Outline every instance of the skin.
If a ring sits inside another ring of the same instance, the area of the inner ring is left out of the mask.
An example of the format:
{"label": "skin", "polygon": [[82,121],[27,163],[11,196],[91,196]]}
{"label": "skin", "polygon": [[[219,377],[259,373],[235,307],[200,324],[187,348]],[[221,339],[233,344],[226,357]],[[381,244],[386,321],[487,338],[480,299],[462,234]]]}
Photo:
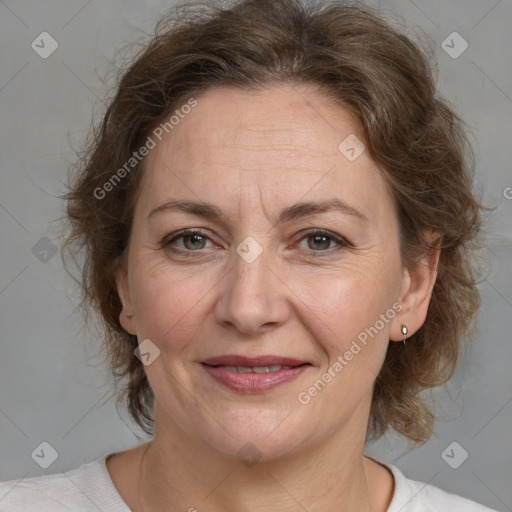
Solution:
{"label": "skin", "polygon": [[[124,329],[141,340],[150,339],[161,353],[145,370],[155,395],[155,436],[150,442],[111,457],[106,464],[114,483],[131,510],[259,511],[335,510],[384,512],[388,507],[394,491],[393,477],[384,466],[363,456],[374,381],[384,360],[389,340],[402,342],[401,324],[408,326],[408,337],[423,325],[435,279],[438,251],[428,254],[414,270],[404,269],[399,252],[399,226],[389,191],[377,167],[366,151],[351,162],[337,148],[349,134],[363,135],[355,118],[316,89],[282,84],[254,92],[215,87],[196,97],[198,104],[147,156],[141,194],[136,205],[126,267],[116,274],[123,308],[119,318]],[[226,354],[291,356],[312,364],[297,380],[253,396],[233,391],[214,382],[199,363],[206,358]],[[403,307],[306,406],[297,399],[348,350],[358,334],[374,324],[396,302]],[[337,211],[315,214],[278,224],[280,211],[300,201],[321,201],[338,197],[363,213],[368,221]],[[149,212],[171,198],[212,203],[226,215],[221,222],[170,209],[148,217]],[[235,250],[250,235],[263,248],[259,257],[249,264]],[[257,447],[261,457],[256,465],[248,468],[236,455],[248,441]],[[201,228],[202,236],[180,238],[163,247],[161,240],[184,228]],[[332,238],[317,239],[307,231],[319,228],[330,231]],[[350,242],[348,246],[338,245],[335,236]]]}

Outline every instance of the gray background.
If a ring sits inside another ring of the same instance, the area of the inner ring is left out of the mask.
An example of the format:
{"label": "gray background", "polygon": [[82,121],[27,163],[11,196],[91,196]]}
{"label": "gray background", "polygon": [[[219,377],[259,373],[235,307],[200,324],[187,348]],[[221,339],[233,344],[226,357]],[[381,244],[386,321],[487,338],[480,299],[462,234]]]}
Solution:
{"label": "gray background", "polygon": [[[112,60],[126,43],[141,38],[172,3],[160,1],[26,1],[0,0],[0,148],[1,168],[0,207],[1,250],[0,287],[0,481],[68,470],[109,452],[124,450],[147,439],[129,420],[126,411],[115,409],[113,382],[102,359],[99,333],[81,331],[81,316],[73,311],[79,291],[62,267],[60,255],[51,253],[62,247],[62,202],[58,199],[76,148],[82,144],[94,112],[101,114],[105,80],[112,85]],[[512,378],[510,373],[512,317],[512,189],[511,160],[512,76],[510,52],[512,48],[512,4],[511,0],[383,1],[369,3],[380,6],[391,17],[401,16],[410,37],[429,37],[439,68],[439,88],[473,129],[476,159],[476,185],[484,202],[498,208],[486,217],[488,244],[485,256],[492,270],[480,286],[483,301],[473,345],[461,362],[448,389],[434,392],[439,420],[433,438],[419,450],[407,451],[404,441],[391,434],[368,447],[367,453],[397,465],[410,477],[462,495],[499,510],[512,510]],[[57,460],[45,471],[30,456],[43,440],[51,444],[59,454]],[[60,46],[45,60],[30,47],[33,40],[47,30]],[[463,54],[454,59],[442,49],[442,42],[455,30],[470,44]],[[458,469],[452,469],[440,455],[454,441],[458,443],[453,452],[448,450],[453,465],[466,450],[469,456]]]}

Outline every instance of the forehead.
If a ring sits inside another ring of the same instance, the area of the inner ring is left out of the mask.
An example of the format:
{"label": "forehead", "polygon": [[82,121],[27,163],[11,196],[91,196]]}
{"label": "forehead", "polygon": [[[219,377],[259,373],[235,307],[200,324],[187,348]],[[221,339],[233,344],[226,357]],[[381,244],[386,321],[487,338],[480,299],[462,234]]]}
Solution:
{"label": "forehead", "polygon": [[341,151],[363,139],[361,128],[355,116],[321,92],[297,86],[283,85],[257,91],[242,90],[230,88],[213,88],[195,97],[197,105],[181,118],[149,154],[146,161],[140,207],[147,211],[169,197],[179,195],[191,199],[218,203],[224,201],[237,206],[241,195],[251,204],[250,198],[257,195],[270,210],[272,204],[307,199],[325,199],[325,194],[341,195],[378,215],[378,197],[381,197],[382,208],[390,207],[390,198],[380,172],[365,150],[356,159],[346,158],[352,154]]}
{"label": "forehead", "polygon": [[[205,159],[211,152],[220,158],[224,152],[230,158],[241,157],[252,152],[250,162],[242,161],[239,169],[256,170],[251,163],[259,152],[263,161],[267,152],[281,152],[284,162],[292,158],[295,168],[307,155],[309,163],[317,158],[319,162],[329,155],[336,158],[339,154],[338,143],[351,133],[357,133],[362,138],[359,125],[351,113],[334,104],[332,100],[318,92],[298,86],[282,85],[256,91],[219,87],[208,90],[196,98],[197,106],[180,121],[179,125],[172,129],[155,153],[160,157],[165,145],[180,152],[173,157],[178,160],[182,156],[189,160]],[[201,152],[196,151],[201,144]]]}

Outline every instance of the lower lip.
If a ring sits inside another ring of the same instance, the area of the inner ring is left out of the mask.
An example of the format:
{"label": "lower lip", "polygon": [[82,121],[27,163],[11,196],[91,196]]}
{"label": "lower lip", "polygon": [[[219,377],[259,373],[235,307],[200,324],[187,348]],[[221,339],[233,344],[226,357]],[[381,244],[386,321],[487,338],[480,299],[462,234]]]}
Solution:
{"label": "lower lip", "polygon": [[202,364],[203,367],[214,380],[235,391],[246,393],[258,393],[263,391],[270,390],[296,379],[312,365],[303,365],[288,369],[282,369],[274,372],[262,373],[240,373],[231,371],[223,367],[214,367]]}

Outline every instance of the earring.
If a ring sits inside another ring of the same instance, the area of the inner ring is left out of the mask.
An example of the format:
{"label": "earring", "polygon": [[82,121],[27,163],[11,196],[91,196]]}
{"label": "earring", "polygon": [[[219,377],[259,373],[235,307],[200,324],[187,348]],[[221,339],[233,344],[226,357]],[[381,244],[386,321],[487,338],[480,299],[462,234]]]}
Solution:
{"label": "earring", "polygon": [[128,319],[132,319],[134,315],[132,314],[128,315],[127,316]]}
{"label": "earring", "polygon": [[406,335],[408,331],[407,327],[404,325],[401,326],[401,331],[404,337],[403,342],[405,345]]}

